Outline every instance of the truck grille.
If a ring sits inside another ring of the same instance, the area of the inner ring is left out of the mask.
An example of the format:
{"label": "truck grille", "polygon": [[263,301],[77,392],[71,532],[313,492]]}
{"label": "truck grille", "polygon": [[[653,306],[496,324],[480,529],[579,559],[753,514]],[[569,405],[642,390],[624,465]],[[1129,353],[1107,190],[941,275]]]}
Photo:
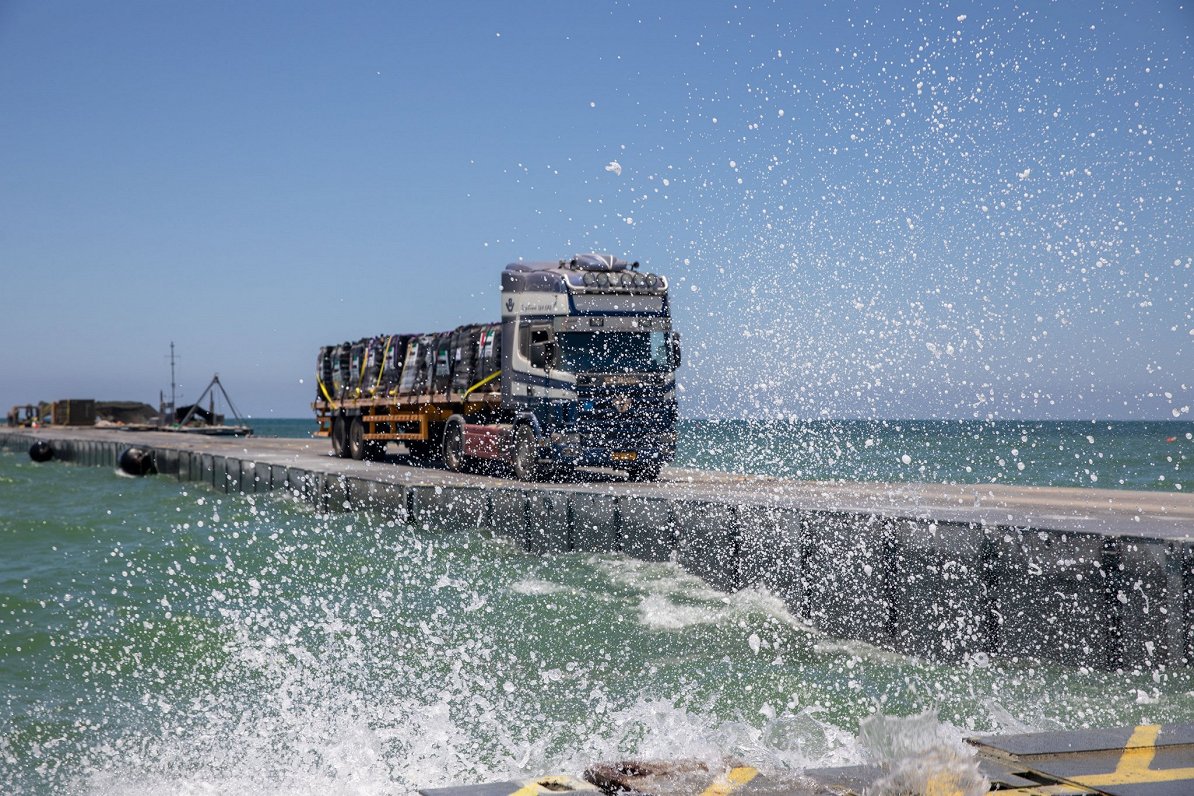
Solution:
{"label": "truck grille", "polygon": [[649,435],[674,431],[676,412],[675,403],[665,400],[661,392],[657,390],[624,390],[604,391],[586,391],[578,396],[581,408],[577,420],[577,429],[583,438],[597,442],[614,441],[619,439],[630,440]]}

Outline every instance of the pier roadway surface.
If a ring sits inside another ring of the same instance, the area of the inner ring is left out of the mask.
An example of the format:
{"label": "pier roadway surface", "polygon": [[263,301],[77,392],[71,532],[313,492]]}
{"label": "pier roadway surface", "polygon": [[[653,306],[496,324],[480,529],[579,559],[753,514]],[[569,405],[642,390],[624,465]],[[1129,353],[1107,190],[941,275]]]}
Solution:
{"label": "pier roadway surface", "polygon": [[673,560],[725,592],[759,584],[783,599],[796,617],[833,636],[858,639],[904,653],[949,661],[980,654],[1110,669],[1148,669],[1194,661],[1194,496],[1182,493],[962,484],[813,482],[666,467],[659,483],[631,483],[615,472],[581,471],[563,483],[537,483],[409,465],[405,457],[392,453],[381,463],[332,458],[327,440],[210,437],[179,433],[66,428],[0,430],[0,446],[24,454],[35,440],[50,441],[56,461],[114,467],[127,447],[151,449],[161,477],[204,482],[224,492],[262,492],[284,489],[324,510],[375,509],[433,528],[473,528],[512,537],[532,552],[606,551],[649,560]]}
{"label": "pier roadway surface", "polygon": [[393,443],[385,462],[360,462],[332,457],[327,439],[307,439],[211,437],[179,433],[63,428],[23,432],[30,439],[95,439],[131,446],[172,449],[244,458],[403,485],[539,488],[649,497],[670,497],[837,512],[874,514],[888,517],[970,523],[1194,541],[1194,494],[1165,492],[988,485],[803,481],[693,469],[665,467],[658,483],[629,482],[615,472],[581,471],[569,482],[532,484],[501,477],[456,473],[432,467],[411,466]]}

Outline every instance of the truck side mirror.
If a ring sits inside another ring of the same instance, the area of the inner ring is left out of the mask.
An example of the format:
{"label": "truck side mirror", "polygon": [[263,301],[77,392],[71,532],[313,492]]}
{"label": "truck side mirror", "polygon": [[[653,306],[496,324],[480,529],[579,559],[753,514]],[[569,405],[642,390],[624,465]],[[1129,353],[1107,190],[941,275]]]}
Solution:
{"label": "truck side mirror", "polygon": [[682,359],[680,341],[680,335],[677,331],[669,334],[669,352],[672,369],[679,369]]}
{"label": "truck side mirror", "polygon": [[531,343],[529,350],[529,359],[531,366],[540,369],[552,369],[558,366],[559,358],[559,350],[557,344],[553,341],[547,340]]}

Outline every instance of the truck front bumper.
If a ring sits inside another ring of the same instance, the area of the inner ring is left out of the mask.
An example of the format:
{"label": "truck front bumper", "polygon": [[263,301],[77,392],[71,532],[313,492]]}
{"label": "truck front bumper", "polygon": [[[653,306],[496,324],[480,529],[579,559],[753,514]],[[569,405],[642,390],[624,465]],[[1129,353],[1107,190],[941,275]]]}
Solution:
{"label": "truck front bumper", "polygon": [[548,446],[549,457],[555,462],[580,466],[593,466],[623,469],[645,462],[669,462],[674,459],[676,444],[675,435],[653,434],[631,441],[614,441],[598,444],[584,441],[577,435],[562,435]]}

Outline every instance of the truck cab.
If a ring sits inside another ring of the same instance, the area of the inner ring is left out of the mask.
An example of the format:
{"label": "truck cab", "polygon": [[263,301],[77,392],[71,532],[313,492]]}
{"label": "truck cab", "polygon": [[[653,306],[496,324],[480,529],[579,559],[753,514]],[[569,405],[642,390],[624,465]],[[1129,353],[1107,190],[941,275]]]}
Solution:
{"label": "truck cab", "polygon": [[680,363],[679,335],[672,329],[666,277],[639,271],[639,265],[609,255],[583,254],[569,260],[511,264],[501,273],[502,353],[501,402],[513,412],[512,463],[520,476],[534,478],[541,467],[601,466],[625,470],[633,479],[654,480],[662,464],[674,458],[677,414],[675,372]]}

